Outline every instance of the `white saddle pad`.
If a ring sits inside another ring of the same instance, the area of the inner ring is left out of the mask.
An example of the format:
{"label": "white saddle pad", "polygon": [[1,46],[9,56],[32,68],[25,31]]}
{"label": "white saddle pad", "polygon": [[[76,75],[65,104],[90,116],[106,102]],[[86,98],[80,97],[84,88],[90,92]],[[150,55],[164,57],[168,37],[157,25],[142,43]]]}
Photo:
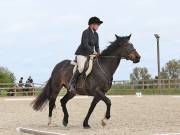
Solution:
{"label": "white saddle pad", "polygon": [[[87,76],[91,73],[93,66],[93,62],[95,55],[90,55],[89,63],[87,64],[89,64],[88,67],[88,68],[85,72],[86,76]],[[74,74],[75,72],[76,71],[78,66],[77,62],[73,61],[71,61],[71,64],[74,65],[73,72]]]}

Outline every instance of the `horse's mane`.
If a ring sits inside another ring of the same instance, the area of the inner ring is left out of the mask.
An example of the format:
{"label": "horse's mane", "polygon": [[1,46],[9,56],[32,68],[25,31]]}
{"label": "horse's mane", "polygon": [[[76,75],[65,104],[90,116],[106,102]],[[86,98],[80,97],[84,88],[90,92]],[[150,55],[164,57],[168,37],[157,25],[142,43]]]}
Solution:
{"label": "horse's mane", "polygon": [[111,45],[107,46],[107,48],[103,50],[101,54],[102,56],[106,56],[107,54],[107,56],[111,54],[113,53],[111,52],[113,52],[120,47],[120,44],[122,44],[124,40],[125,37],[119,37],[119,39],[114,40],[116,41],[110,42],[110,44]]}
{"label": "horse's mane", "polygon": [[104,49],[101,53],[102,56],[104,56],[108,55],[116,49],[117,49],[118,46],[117,45],[116,41],[112,42],[110,42],[110,45],[105,48],[107,49]]}

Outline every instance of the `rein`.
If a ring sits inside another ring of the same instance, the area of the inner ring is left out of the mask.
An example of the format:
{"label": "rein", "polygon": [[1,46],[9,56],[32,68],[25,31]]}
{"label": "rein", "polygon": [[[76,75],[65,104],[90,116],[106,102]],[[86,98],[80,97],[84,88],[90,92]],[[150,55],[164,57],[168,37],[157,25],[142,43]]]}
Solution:
{"label": "rein", "polygon": [[101,70],[104,76],[108,82],[112,82],[107,78],[109,77],[105,74],[107,73],[105,72],[100,64],[98,59],[96,59],[97,63],[97,65],[98,65],[100,70]]}
{"label": "rein", "polygon": [[[108,82],[113,82],[109,80],[107,75],[106,74],[106,73],[102,67],[99,62],[99,59],[98,60],[97,56],[95,60],[97,61],[97,64],[99,68]],[[108,58],[119,59],[127,59],[125,57],[111,56],[101,56],[100,54],[99,58]]]}
{"label": "rein", "polygon": [[114,58],[117,59],[115,58],[122,59],[127,59],[124,57],[112,56],[101,56],[101,55],[98,57],[107,58]]}

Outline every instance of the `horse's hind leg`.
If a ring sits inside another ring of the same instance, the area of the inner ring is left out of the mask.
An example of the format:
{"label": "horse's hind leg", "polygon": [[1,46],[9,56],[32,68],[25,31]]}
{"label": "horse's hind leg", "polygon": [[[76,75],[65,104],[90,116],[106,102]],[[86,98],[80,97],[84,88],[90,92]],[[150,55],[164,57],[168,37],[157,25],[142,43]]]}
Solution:
{"label": "horse's hind leg", "polygon": [[51,123],[52,117],[52,112],[55,106],[55,102],[59,92],[62,87],[63,86],[57,87],[55,86],[56,85],[52,86],[51,92],[52,90],[51,96],[49,100],[49,118],[48,125],[52,124]]}
{"label": "horse's hind leg", "polygon": [[68,101],[74,97],[76,95],[70,92],[67,92],[65,96],[60,100],[62,108],[64,115],[63,121],[63,125],[66,127],[68,123],[69,114],[68,113],[66,105]]}

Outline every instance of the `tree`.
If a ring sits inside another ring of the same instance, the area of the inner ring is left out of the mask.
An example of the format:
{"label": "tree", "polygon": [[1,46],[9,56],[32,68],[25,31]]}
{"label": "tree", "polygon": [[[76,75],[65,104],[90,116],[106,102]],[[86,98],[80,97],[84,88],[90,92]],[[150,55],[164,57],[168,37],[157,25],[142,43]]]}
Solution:
{"label": "tree", "polygon": [[8,68],[0,67],[0,83],[14,83],[15,82],[15,78],[14,74],[7,69]]}
{"label": "tree", "polygon": [[162,67],[162,71],[160,73],[160,79],[169,79],[168,74],[165,69],[166,68]]}
{"label": "tree", "polygon": [[179,79],[180,77],[180,60],[176,60],[174,59],[169,61],[168,61],[162,69],[161,74],[160,72],[160,77],[163,79]]}
{"label": "tree", "polygon": [[140,68],[142,67],[136,67],[133,69],[133,73],[130,74],[130,79],[133,80],[147,80],[151,79],[151,75],[149,73],[147,68],[146,67]]}

